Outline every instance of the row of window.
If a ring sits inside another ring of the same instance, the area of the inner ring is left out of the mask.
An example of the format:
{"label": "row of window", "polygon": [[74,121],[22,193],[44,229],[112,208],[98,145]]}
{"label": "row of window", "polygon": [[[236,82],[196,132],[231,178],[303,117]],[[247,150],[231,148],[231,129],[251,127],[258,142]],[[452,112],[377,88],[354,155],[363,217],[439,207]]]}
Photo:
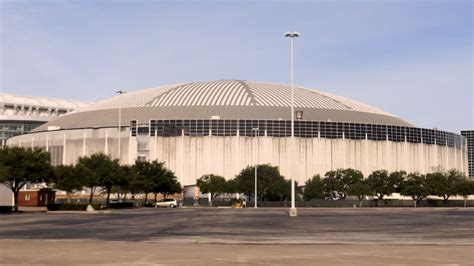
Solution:
{"label": "row of window", "polygon": [[[419,143],[443,145],[461,147],[462,137],[456,134],[437,130],[397,126],[337,122],[303,121],[296,120],[294,128],[294,133],[295,137],[310,138],[318,137],[327,138],[367,139],[382,141],[386,140],[398,142],[406,141],[412,143]],[[210,134],[214,136],[259,136],[286,137],[291,136],[291,121],[283,120],[150,120],[149,125],[138,125],[136,121],[131,121],[131,128],[132,136],[136,136],[136,134],[146,134],[152,136],[178,136],[182,134],[189,136],[205,136]]]}
{"label": "row of window", "polygon": [[3,139],[7,138],[12,136],[19,135],[26,133],[32,130],[42,124],[43,123],[26,123],[28,124],[22,123],[1,122],[0,123],[0,140]]}

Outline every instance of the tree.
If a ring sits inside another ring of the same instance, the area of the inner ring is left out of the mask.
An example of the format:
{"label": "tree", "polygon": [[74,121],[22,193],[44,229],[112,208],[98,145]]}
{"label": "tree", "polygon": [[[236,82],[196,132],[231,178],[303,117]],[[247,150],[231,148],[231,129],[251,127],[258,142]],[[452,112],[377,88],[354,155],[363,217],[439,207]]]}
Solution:
{"label": "tree", "polygon": [[162,193],[165,199],[169,194],[180,193],[182,190],[181,186],[173,172],[165,167],[163,162],[159,162],[155,160],[150,162],[146,161],[136,161],[132,168],[135,175],[134,179],[129,181],[131,191],[133,191],[133,195],[142,192],[145,194],[145,206],[147,203],[147,197],[149,193],[153,193],[155,202],[156,202],[157,194]]}
{"label": "tree", "polygon": [[120,172],[121,170],[120,165],[118,159],[113,159],[115,160],[110,159],[110,157],[106,157],[108,158],[104,161],[104,167],[110,168],[108,169],[110,170],[106,173],[104,172],[99,178],[99,183],[106,193],[106,206],[108,209],[110,202],[110,195],[112,191],[113,186],[117,184],[120,177]]}
{"label": "tree", "polygon": [[[402,184],[405,179],[406,179],[407,175],[406,171],[402,171],[404,170],[400,171],[391,172],[389,176],[389,181],[392,187],[393,185],[394,189],[394,192],[399,193],[400,193]],[[390,196],[389,194],[388,196]]]}
{"label": "tree", "polygon": [[[182,187],[173,171],[169,170],[170,169],[165,168],[160,184],[159,182],[156,188],[156,192],[161,193],[165,199],[169,195],[182,192]],[[156,197],[155,200],[156,202]]]}
{"label": "tree", "polygon": [[227,181],[227,187],[226,192],[229,193],[237,193],[238,189],[237,191],[237,183],[235,179],[232,179]]}
{"label": "tree", "polygon": [[54,173],[53,178],[49,181],[53,183],[53,187],[60,190],[65,191],[67,195],[67,202],[70,203],[71,195],[74,192],[82,189],[83,185],[79,176],[78,176],[76,168],[72,165],[60,165],[52,168]]}
{"label": "tree", "polygon": [[148,194],[148,190],[154,194],[154,200],[156,203],[157,199],[157,195],[161,192],[162,188],[162,184],[164,183],[167,176],[165,176],[169,174],[167,169],[165,168],[164,163],[165,162],[159,162],[155,160],[151,162],[143,162],[147,167],[147,168],[146,172],[140,173],[146,175],[146,179],[149,180],[150,184],[149,182],[150,187],[149,189],[145,189]]}
{"label": "tree", "polygon": [[112,192],[117,194],[117,198],[121,201],[125,201],[129,186],[131,180],[136,178],[135,174],[133,171],[131,166],[127,165],[121,165],[119,171],[116,181],[112,189]]}
{"label": "tree", "polygon": [[325,179],[323,180],[326,194],[329,198],[334,199],[340,198],[345,199],[348,193],[349,187],[354,184],[363,180],[363,175],[360,171],[349,168],[347,169],[339,169],[335,171],[330,171],[325,174]]}
{"label": "tree", "polygon": [[462,173],[454,169],[447,172],[438,171],[431,173],[427,174],[426,177],[428,187],[430,195],[438,196],[443,198],[445,206],[450,196],[456,195],[455,184],[459,181],[465,179]]}
{"label": "tree", "polygon": [[211,197],[211,201],[209,201],[209,205],[212,206],[212,202],[216,196],[227,191],[227,183],[224,177],[216,175],[210,174],[209,175],[205,175],[198,179],[197,181],[197,185],[202,193],[210,193]]}
{"label": "tree", "polygon": [[136,195],[145,191],[149,189],[150,185],[150,183],[149,179],[145,176],[137,174],[133,166],[129,168],[131,173],[127,178],[125,193],[129,193],[131,195],[131,199],[134,200]]}
{"label": "tree", "polygon": [[[280,177],[276,178],[267,185],[268,189],[264,195],[264,200],[275,201],[285,201],[290,199],[291,197],[291,180],[286,180],[288,179],[283,178],[283,176],[278,176]],[[301,192],[301,188],[299,187],[297,182],[295,180],[295,190],[296,198]]]}
{"label": "tree", "polygon": [[470,181],[466,179],[462,179],[464,180],[457,180],[453,186],[455,193],[456,194],[462,196],[464,200],[464,206],[466,209],[467,205],[467,200],[469,196],[474,194],[474,181]]}
{"label": "tree", "polygon": [[314,199],[324,199],[325,197],[324,187],[324,183],[320,176],[319,175],[315,175],[310,179],[308,179],[305,183],[303,194],[303,196],[304,200],[308,201]]}
{"label": "tree", "polygon": [[84,185],[90,189],[90,194],[89,203],[91,204],[93,199],[94,193],[97,187],[102,186],[107,194],[107,198],[106,202],[108,207],[111,192],[113,186],[116,182],[116,179],[119,175],[120,167],[117,159],[113,160],[108,156],[102,153],[97,153],[89,156],[81,157],[77,161],[76,168],[79,174],[82,176],[84,181]]}
{"label": "tree", "polygon": [[[250,199],[251,195],[253,197],[257,197],[257,195],[255,195],[255,168],[250,166],[244,168],[236,177],[234,180],[236,185],[235,187],[237,191],[237,192],[246,194]],[[263,186],[260,182],[262,178],[257,172],[257,190],[262,190]],[[257,167],[260,168],[260,165]]]}
{"label": "tree", "polygon": [[[238,192],[247,194],[248,196],[252,195],[256,196],[260,200],[285,200],[289,198],[291,194],[291,182],[283,177],[280,173],[278,167],[267,164],[257,165],[257,191],[258,195],[254,195],[255,185],[255,170],[254,166],[249,166],[243,169],[235,178],[236,190]],[[297,188],[296,183],[294,188]]]}
{"label": "tree", "polygon": [[375,194],[379,200],[383,200],[385,196],[390,196],[392,193],[399,192],[400,185],[406,175],[405,171],[393,172],[389,175],[386,170],[378,170],[371,173],[367,179],[367,183]]}
{"label": "tree", "polygon": [[132,167],[132,168],[135,173],[135,179],[130,182],[135,185],[134,189],[136,189],[135,194],[142,192],[145,194],[144,205],[147,205],[147,200],[148,194],[152,192],[157,185],[162,174],[161,171],[163,167],[163,163],[160,163],[156,161],[151,162],[145,161],[138,161],[138,159]]}
{"label": "tree", "polygon": [[408,175],[407,179],[402,183],[400,194],[404,196],[408,196],[412,198],[414,201],[414,207],[416,208],[418,203],[429,195],[429,191],[425,176],[417,173],[413,173]]}
{"label": "tree", "polygon": [[10,189],[14,196],[14,211],[18,211],[18,197],[20,189],[28,183],[36,183],[46,181],[51,176],[52,172],[50,164],[50,154],[40,149],[27,149],[16,147],[3,147],[0,151],[0,182]]}
{"label": "tree", "polygon": [[348,194],[357,197],[359,201],[359,206],[361,209],[362,205],[362,202],[365,196],[368,196],[373,194],[373,190],[372,189],[366,180],[362,180],[358,182],[354,184],[353,184],[349,187]]}

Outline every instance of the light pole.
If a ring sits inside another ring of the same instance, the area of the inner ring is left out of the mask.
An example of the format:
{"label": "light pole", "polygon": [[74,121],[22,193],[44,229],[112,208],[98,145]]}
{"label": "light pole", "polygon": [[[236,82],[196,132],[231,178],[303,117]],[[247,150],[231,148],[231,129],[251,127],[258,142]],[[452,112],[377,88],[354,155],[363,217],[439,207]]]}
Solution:
{"label": "light pole", "polygon": [[253,131],[255,131],[255,136],[257,140],[257,157],[255,167],[255,185],[254,204],[254,208],[257,208],[257,173],[258,162],[259,152],[259,143],[258,134],[259,128],[252,128]]}
{"label": "light pole", "polygon": [[121,102],[120,95],[124,93],[126,93],[126,91],[122,90],[118,90],[117,89],[116,94],[119,94],[119,100],[118,117],[118,156],[119,164],[121,161]]}
{"label": "light pole", "polygon": [[294,157],[294,101],[294,79],[293,56],[293,39],[301,36],[298,32],[287,32],[283,35],[290,38],[290,53],[291,75],[291,149],[291,157],[289,173],[291,174],[291,201],[290,216],[297,216],[297,211],[295,205],[295,192],[294,169],[294,163],[293,165]]}

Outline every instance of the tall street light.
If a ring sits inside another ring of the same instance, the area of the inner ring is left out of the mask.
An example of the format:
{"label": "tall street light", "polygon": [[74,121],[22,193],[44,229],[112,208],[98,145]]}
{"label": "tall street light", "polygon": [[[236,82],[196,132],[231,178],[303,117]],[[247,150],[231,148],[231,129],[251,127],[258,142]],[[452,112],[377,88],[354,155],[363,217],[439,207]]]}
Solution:
{"label": "tall street light", "polygon": [[297,210],[295,206],[295,191],[294,170],[294,166],[293,162],[294,158],[294,105],[294,78],[293,55],[293,39],[301,36],[298,32],[287,32],[283,35],[290,38],[290,50],[291,72],[291,157],[289,173],[291,174],[291,201],[290,216],[297,216]]}
{"label": "tall street light", "polygon": [[259,143],[258,134],[259,128],[252,128],[253,131],[255,131],[255,136],[257,140],[257,157],[255,167],[255,187],[254,204],[254,208],[257,208],[257,174],[258,161],[259,153]]}
{"label": "tall street light", "polygon": [[[118,116],[118,154],[119,164],[121,161],[121,100],[119,96],[119,101]],[[117,89],[116,94],[122,95],[120,94],[126,93],[126,91],[122,90],[118,90]]]}

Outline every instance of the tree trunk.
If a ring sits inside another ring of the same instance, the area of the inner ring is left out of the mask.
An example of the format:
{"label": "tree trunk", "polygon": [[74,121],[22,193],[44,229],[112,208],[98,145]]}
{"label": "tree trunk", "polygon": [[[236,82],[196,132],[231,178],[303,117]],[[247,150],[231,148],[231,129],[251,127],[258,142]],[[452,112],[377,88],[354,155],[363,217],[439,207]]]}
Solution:
{"label": "tree trunk", "polygon": [[448,203],[449,196],[445,197],[447,196],[443,196],[444,204],[444,206],[447,206],[447,201]]}
{"label": "tree trunk", "polygon": [[145,208],[147,204],[147,200],[148,194],[149,193],[145,192],[145,197],[144,202]]}
{"label": "tree trunk", "polygon": [[14,211],[17,212],[18,212],[19,208],[19,197],[18,199],[19,194],[19,190],[16,190],[15,188],[13,195],[14,193]]}
{"label": "tree trunk", "polygon": [[212,203],[215,196],[216,195],[214,195],[211,193],[210,201],[208,202],[209,206],[209,207],[213,207],[213,204]]}
{"label": "tree trunk", "polygon": [[94,194],[94,190],[91,186],[90,189],[91,190],[90,195],[89,204],[92,204],[92,202]]}
{"label": "tree trunk", "polygon": [[110,199],[111,189],[108,188],[107,191],[106,206],[108,209],[109,207]]}
{"label": "tree trunk", "polygon": [[414,199],[414,208],[417,208],[417,201],[418,200]]}
{"label": "tree trunk", "polygon": [[465,196],[463,197],[464,199],[464,208],[468,207],[467,206],[467,198],[469,197]]}
{"label": "tree trunk", "polygon": [[154,193],[154,201],[156,204],[157,200],[157,194],[159,193]]}
{"label": "tree trunk", "polygon": [[359,200],[359,208],[362,208],[362,200]]}
{"label": "tree trunk", "polygon": [[69,204],[71,201],[71,192],[66,192],[67,194],[67,203]]}

